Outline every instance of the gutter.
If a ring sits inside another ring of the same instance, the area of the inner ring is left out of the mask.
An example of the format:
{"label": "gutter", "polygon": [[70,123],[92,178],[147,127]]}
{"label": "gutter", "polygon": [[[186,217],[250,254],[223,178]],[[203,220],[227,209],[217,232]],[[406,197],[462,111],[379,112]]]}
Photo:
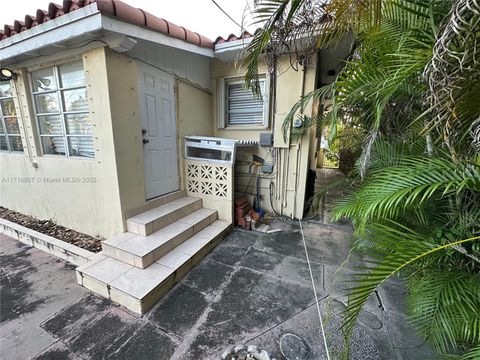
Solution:
{"label": "gutter", "polygon": [[232,41],[225,42],[223,43],[215,44],[214,53],[214,57],[226,62],[230,61],[236,58],[240,54],[242,50],[248,46],[252,42],[253,37],[242,39]]}
{"label": "gutter", "polygon": [[[130,50],[135,44],[137,38],[213,58],[214,54],[213,49],[202,47],[142,26],[132,24],[110,16],[102,15],[96,2],[86,6],[9,37],[0,41],[0,62],[15,63],[20,56],[28,58],[42,56],[39,50],[49,47],[53,47],[67,50],[77,44],[69,45],[62,45],[62,43],[83,37],[88,40],[102,39],[113,50],[122,52]],[[122,45],[122,37],[131,39]]]}

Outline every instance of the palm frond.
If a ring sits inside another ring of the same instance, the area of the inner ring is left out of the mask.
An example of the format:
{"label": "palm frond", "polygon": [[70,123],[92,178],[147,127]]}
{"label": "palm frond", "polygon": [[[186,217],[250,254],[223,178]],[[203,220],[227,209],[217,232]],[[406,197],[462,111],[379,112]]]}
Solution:
{"label": "palm frond", "polygon": [[359,314],[370,295],[374,292],[375,289],[393,275],[403,270],[409,266],[437,252],[443,251],[456,245],[469,243],[480,240],[480,236],[476,236],[471,238],[449,242],[439,245],[434,242],[426,240],[423,236],[405,227],[400,224],[391,222],[390,225],[375,224],[372,228],[375,238],[381,241],[387,251],[383,254],[372,255],[372,259],[367,262],[371,265],[362,269],[366,272],[356,274],[355,285],[348,290],[349,299],[344,321],[344,326],[347,331],[351,331]]}
{"label": "palm frond", "polygon": [[424,339],[428,339],[430,344],[434,345],[438,352],[446,352],[450,349],[456,349],[459,343],[468,344],[480,343],[480,309],[477,304],[480,297],[480,274],[470,273],[453,269],[433,269],[429,272],[427,267],[407,280],[408,285],[407,310],[410,321]]}
{"label": "palm frond", "polygon": [[383,169],[373,171],[363,185],[357,192],[338,201],[333,211],[335,218],[347,217],[356,219],[356,224],[361,232],[368,220],[388,217],[394,219],[409,206],[422,203],[434,196],[444,196],[451,194],[459,193],[464,190],[480,191],[480,167],[474,164],[464,162],[457,164],[448,159],[421,157],[406,158],[400,159],[398,165]]}

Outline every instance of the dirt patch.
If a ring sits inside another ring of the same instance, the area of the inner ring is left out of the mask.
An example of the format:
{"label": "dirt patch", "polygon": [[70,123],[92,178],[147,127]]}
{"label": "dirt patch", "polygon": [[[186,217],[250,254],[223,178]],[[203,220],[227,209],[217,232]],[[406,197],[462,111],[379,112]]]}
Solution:
{"label": "dirt patch", "polygon": [[2,218],[28,228],[53,237],[79,247],[96,253],[102,251],[101,241],[105,239],[99,237],[95,237],[72,230],[60,225],[55,224],[52,220],[41,220],[8,209],[0,206],[0,218]]}

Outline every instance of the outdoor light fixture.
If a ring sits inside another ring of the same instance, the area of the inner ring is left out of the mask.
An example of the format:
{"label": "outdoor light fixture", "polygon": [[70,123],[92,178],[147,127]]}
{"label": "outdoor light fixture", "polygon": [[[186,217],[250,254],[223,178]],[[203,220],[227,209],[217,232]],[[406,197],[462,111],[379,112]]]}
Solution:
{"label": "outdoor light fixture", "polygon": [[7,68],[0,68],[0,81],[4,81],[15,80],[17,76],[16,75],[13,71]]}

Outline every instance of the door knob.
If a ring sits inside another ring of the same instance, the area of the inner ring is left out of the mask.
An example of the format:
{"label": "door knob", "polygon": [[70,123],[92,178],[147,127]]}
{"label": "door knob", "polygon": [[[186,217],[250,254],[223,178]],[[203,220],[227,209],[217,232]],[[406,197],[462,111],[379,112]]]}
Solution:
{"label": "door knob", "polygon": [[144,135],[148,132],[147,131],[146,129],[142,129],[142,135]]}
{"label": "door knob", "polygon": [[145,144],[149,143],[149,140],[148,139],[144,139],[142,140],[143,144]]}

